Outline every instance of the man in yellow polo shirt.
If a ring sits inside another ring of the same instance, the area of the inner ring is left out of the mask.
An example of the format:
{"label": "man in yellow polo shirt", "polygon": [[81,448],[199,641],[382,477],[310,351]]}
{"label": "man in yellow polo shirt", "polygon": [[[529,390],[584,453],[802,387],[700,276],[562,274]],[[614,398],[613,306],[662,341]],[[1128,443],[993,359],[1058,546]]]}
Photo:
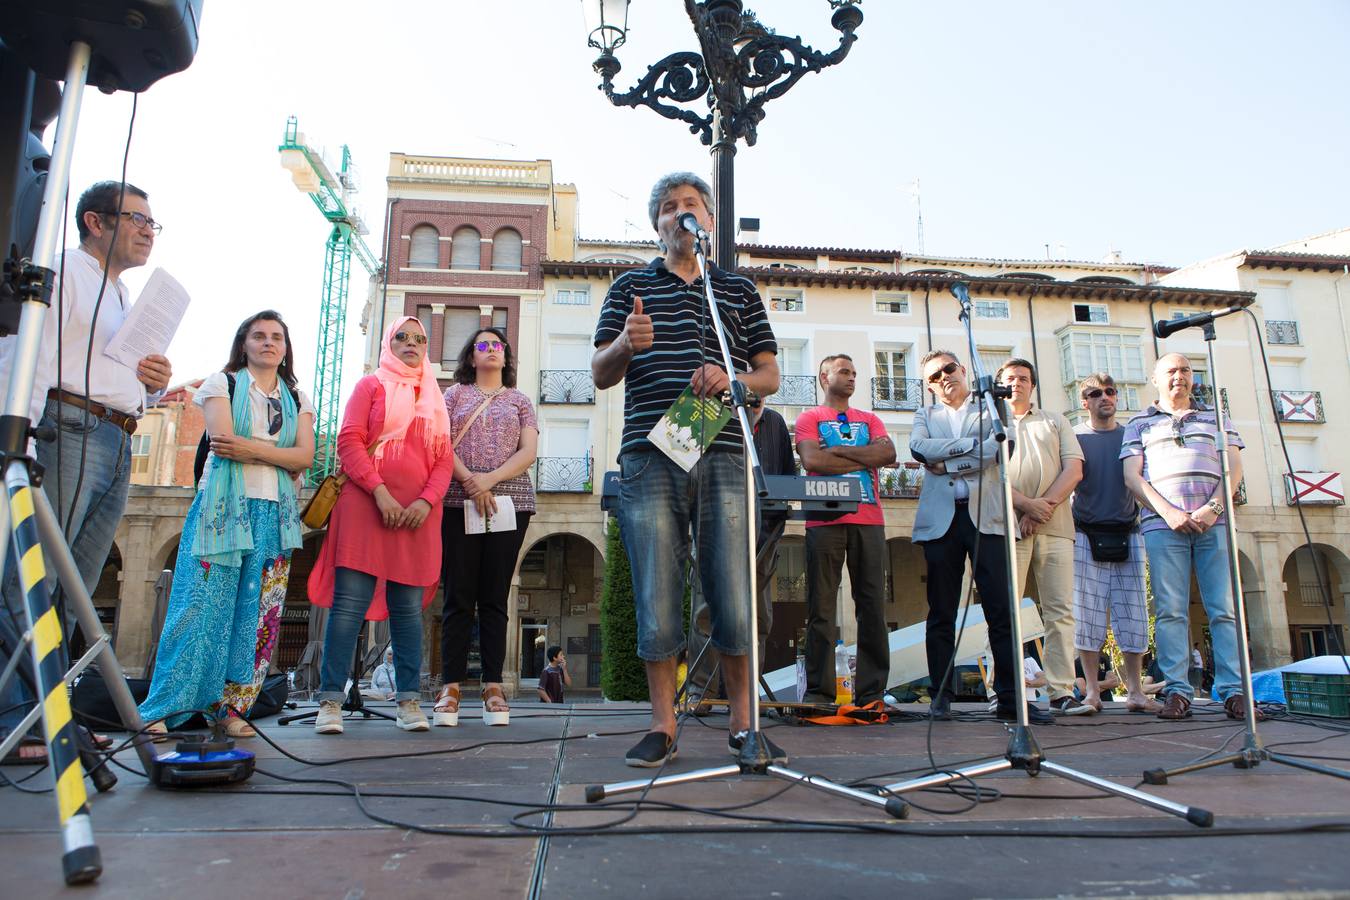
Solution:
{"label": "man in yellow polo shirt", "polygon": [[1074,529],[1069,499],[1083,472],[1083,453],[1065,415],[1036,408],[1031,401],[1037,382],[1034,365],[1023,358],[1010,358],[996,371],[996,381],[1012,390],[1011,405],[1016,421],[1017,439],[1009,470],[1019,539],[1017,545],[1018,584],[1025,596],[1029,571],[1035,574],[1037,598],[1046,632],[1043,666],[1048,686],[1050,712],[1054,715],[1085,715],[1095,712],[1095,708],[1074,698],[1075,662],[1073,605]]}

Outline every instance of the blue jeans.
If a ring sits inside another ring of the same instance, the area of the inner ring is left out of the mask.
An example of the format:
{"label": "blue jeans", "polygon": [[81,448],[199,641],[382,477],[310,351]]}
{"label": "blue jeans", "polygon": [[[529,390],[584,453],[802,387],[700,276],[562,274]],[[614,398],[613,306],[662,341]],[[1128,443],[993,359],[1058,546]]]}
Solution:
{"label": "blue jeans", "polygon": [[[316,696],[320,701],[345,699],[343,688],[351,672],[356,642],[366,613],[374,596],[376,576],[353,569],[338,567],[335,573],[332,608],[327,622],[322,661],[320,690]],[[386,580],[386,602],[389,612],[390,632],[395,664],[396,701],[420,699],[420,688],[423,588]]]}
{"label": "blue jeans", "polygon": [[743,454],[716,450],[710,452],[688,473],[658,449],[628,451],[621,455],[618,517],[622,540],[631,565],[638,634],[638,656],[645,661],[659,661],[676,656],[686,644],[683,612],[684,576],[690,555],[692,518],[697,514],[699,579],[711,614],[710,641],[719,652],[734,657],[750,652],[750,594]]}
{"label": "blue jeans", "polygon": [[1229,557],[1226,534],[1224,528],[1212,528],[1202,534],[1184,534],[1169,529],[1149,531],[1144,534],[1155,607],[1155,640],[1158,664],[1165,681],[1164,694],[1180,693],[1188,699],[1193,698],[1195,690],[1188,678],[1191,658],[1188,611],[1191,573],[1193,569],[1209,621],[1215,672],[1215,690],[1221,700],[1241,691],[1235,620],[1231,595]]}
{"label": "blue jeans", "polygon": [[[74,561],[88,591],[93,594],[113,544],[115,532],[125,510],[130,475],[130,436],[122,429],[75,406],[48,399],[40,424],[58,429],[61,442],[60,466],[55,442],[37,442],[37,460],[45,469],[44,490],[63,530],[70,518],[69,544]],[[10,547],[6,554],[3,587],[6,602],[15,613],[22,631],[24,601]],[[25,685],[13,682],[0,699],[0,710],[31,698]],[[12,727],[26,712],[22,710],[0,713],[0,727]],[[47,565],[47,589],[54,592],[57,586],[54,566]],[[82,441],[86,442],[84,476],[77,496]],[[31,666],[25,663],[24,670],[31,672]],[[4,645],[11,646],[8,634]],[[7,546],[11,537],[4,535]]]}

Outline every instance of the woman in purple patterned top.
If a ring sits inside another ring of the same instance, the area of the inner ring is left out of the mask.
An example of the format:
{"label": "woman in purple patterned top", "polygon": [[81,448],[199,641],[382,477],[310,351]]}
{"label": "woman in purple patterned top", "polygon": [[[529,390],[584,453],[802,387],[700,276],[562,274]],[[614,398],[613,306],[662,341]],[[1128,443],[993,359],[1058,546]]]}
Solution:
{"label": "woman in purple patterned top", "polygon": [[[441,635],[443,686],[435,702],[434,723],[439,726],[457,726],[460,701],[460,682],[466,677],[473,622],[477,611],[482,668],[481,685],[484,724],[509,725],[509,708],[501,684],[505,656],[508,620],[507,597],[524,534],[535,508],[534,490],[528,473],[537,456],[538,424],[531,400],[516,388],[515,357],[502,329],[482,328],[460,351],[454,385],[444,393],[455,445],[455,473],[444,502],[448,508],[442,522],[444,604]],[[513,530],[466,535],[465,506],[472,506],[485,519],[496,513],[505,497],[514,505],[516,526]]]}

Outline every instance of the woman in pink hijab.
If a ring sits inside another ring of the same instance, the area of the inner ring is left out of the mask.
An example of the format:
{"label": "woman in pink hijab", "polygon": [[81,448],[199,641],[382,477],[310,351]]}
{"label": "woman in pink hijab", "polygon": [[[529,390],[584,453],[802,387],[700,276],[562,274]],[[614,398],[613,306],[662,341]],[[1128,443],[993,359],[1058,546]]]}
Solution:
{"label": "woman in pink hijab", "polygon": [[427,337],[417,318],[402,316],[385,332],[379,369],[358,382],[346,406],[336,445],[341,465],[348,478],[335,505],[320,554],[307,584],[312,605],[331,608],[324,645],[316,732],[323,734],[341,733],[343,691],[363,619],[389,621],[394,654],[398,728],[411,731],[428,731],[429,722],[419,708],[421,659],[422,609],[432,601],[440,573],[442,500],[451,479],[454,463],[449,421],[437,382],[426,359]]}

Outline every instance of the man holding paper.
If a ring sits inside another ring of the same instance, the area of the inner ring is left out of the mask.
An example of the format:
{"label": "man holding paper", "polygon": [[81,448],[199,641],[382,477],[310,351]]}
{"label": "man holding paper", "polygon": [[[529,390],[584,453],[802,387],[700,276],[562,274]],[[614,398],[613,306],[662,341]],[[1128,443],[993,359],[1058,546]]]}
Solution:
{"label": "man holding paper", "polygon": [[[749,718],[750,599],[743,447],[738,420],[713,412],[732,377],[722,367],[717,336],[709,317],[691,233],[679,227],[679,216],[690,212],[706,231],[713,227],[711,190],[701,178],[685,171],[660,178],[651,192],[648,213],[666,256],[617,278],[604,301],[594,337],[593,380],[601,390],[625,381],[624,429],[618,456],[621,477],[618,515],[622,538],[632,569],[638,632],[638,654],[645,662],[652,709],[651,731],[624,757],[628,765],[653,768],[676,755],[674,701],[676,660],[685,643],[682,600],[693,526],[700,578],[711,614],[711,642],[721,655],[724,684],[731,706],[729,749],[737,754],[753,724]],[[737,377],[745,387],[765,397],[778,391],[777,345],[761,298],[750,280],[710,264],[709,271]],[[694,406],[707,425],[689,429],[701,448],[689,469],[656,447],[651,438],[687,387],[696,400],[685,397],[679,408]],[[785,764],[786,755],[769,743],[776,764]]]}
{"label": "man holding paper", "polygon": [[[44,319],[42,346],[35,377],[29,418],[57,431],[57,441],[37,443],[36,456],[46,472],[45,489],[62,524],[71,522],[68,532],[73,556],[88,589],[93,591],[111,548],[116,527],[124,512],[129,483],[131,438],[148,403],[156,401],[171,380],[171,365],[165,356],[153,353],[138,360],[134,366],[110,358],[103,353],[130,313],[131,297],[120,277],[125,270],[146,265],[161,225],[152,218],[146,192],[130,184],[105,180],[84,191],[75,208],[80,247],[67,250],[58,264],[59,297]],[[17,346],[17,336],[0,340],[0,371],[8,380]],[[75,495],[83,457],[83,479]],[[58,368],[58,324],[61,330]]]}

